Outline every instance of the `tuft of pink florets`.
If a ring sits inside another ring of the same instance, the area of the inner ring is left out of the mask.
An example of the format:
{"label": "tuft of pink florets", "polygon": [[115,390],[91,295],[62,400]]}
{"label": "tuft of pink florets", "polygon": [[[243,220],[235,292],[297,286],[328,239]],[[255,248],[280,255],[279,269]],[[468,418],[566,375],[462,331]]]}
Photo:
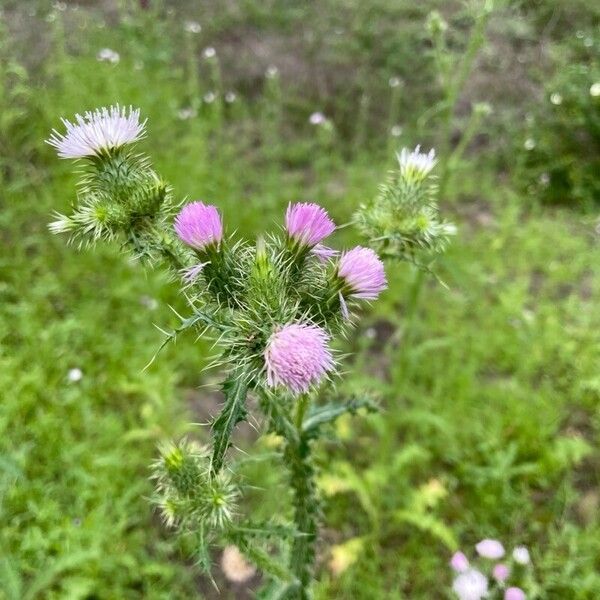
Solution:
{"label": "tuft of pink florets", "polygon": [[504,582],[508,578],[510,574],[510,570],[508,566],[503,563],[499,563],[494,566],[492,573],[495,580],[499,582]]}
{"label": "tuft of pink florets", "polygon": [[198,201],[185,205],[175,219],[174,228],[178,236],[183,242],[196,249],[200,250],[211,244],[217,244],[221,241],[223,234],[223,229],[221,217],[216,207]]}
{"label": "tuft of pink florets", "polygon": [[311,386],[320,382],[328,372],[334,368],[334,361],[330,350],[328,346],[329,336],[323,329],[318,326],[300,323],[293,323],[285,326],[272,334],[268,342],[264,355],[267,372],[267,384],[272,387],[283,385],[298,394],[308,391]]}
{"label": "tuft of pink florets", "polygon": [[314,203],[295,203],[288,206],[285,219],[285,225],[288,235],[293,239],[303,245],[312,247],[318,244],[332,233],[335,229],[335,224],[329,216],[326,210]]}
{"label": "tuft of pink florets", "polygon": [[517,587],[509,587],[505,592],[504,596],[504,600],[526,600],[526,596],[523,590]]}
{"label": "tuft of pink florets", "polygon": [[485,558],[496,560],[501,558],[504,556],[505,552],[503,545],[498,540],[492,539],[485,539],[476,544],[476,550],[479,555]]}
{"label": "tuft of pink florets", "polygon": [[96,155],[108,150],[114,149],[135,141],[143,137],[145,130],[145,121],[140,123],[140,113],[139,109],[121,107],[118,105],[97,109],[92,112],[86,112],[83,116],[75,114],[75,124],[63,118],[62,120],[67,132],[62,134],[55,130],[46,142],[55,147],[60,158],[80,158]]}
{"label": "tuft of pink florets", "polygon": [[375,300],[379,295],[387,286],[387,282],[383,263],[376,253],[372,249],[358,246],[351,250],[342,254],[338,268],[338,276],[343,279],[350,290],[350,295],[354,297],[369,300]]}
{"label": "tuft of pink florets", "polygon": [[455,571],[460,573],[465,571],[469,569],[469,562],[467,558],[463,552],[457,551],[452,557],[450,563],[451,568]]}

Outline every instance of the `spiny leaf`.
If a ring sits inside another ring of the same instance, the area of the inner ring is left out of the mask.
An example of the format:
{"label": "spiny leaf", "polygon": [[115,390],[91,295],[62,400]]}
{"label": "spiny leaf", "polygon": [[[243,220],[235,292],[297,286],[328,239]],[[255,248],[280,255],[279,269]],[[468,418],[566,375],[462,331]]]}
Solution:
{"label": "spiny leaf", "polygon": [[211,472],[216,475],[222,467],[226,451],[230,443],[230,438],[235,425],[246,418],[246,409],[245,404],[248,388],[248,384],[244,374],[238,374],[234,373],[224,382],[222,390],[225,395],[225,404],[220,414],[213,422],[211,427],[213,435],[213,452],[211,462]]}
{"label": "spiny leaf", "polygon": [[304,422],[302,430],[304,435],[310,437],[315,437],[320,427],[334,421],[342,415],[347,413],[354,414],[361,408],[365,408],[368,412],[375,412],[379,410],[378,405],[371,399],[367,397],[363,398],[354,398],[345,403],[331,403],[313,408]]}

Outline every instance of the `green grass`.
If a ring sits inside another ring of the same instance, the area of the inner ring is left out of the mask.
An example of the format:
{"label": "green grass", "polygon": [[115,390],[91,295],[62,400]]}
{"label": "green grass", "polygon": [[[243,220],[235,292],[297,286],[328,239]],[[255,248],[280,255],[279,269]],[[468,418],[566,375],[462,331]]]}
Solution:
{"label": "green grass", "polygon": [[[202,106],[199,118],[181,122],[176,112],[209,88],[203,62],[200,89],[190,90],[183,41],[174,34],[174,18],[133,15],[127,23],[95,31],[88,11],[67,18],[87,20],[89,36],[75,36],[63,55],[59,28],[35,21],[54,48],[46,61],[31,60],[29,78],[4,73],[2,107],[27,107],[26,118],[3,109],[0,139],[11,151],[0,189],[0,399],[0,598],[183,598],[213,594],[150,508],[148,470],[159,440],[198,432],[198,410],[186,400],[195,387],[216,381],[218,373],[203,373],[211,348],[188,335],[163,351],[146,370],[163,336],[152,324],[170,328],[176,320],[168,305],[184,312],[185,303],[165,276],[129,262],[116,247],[77,252],[45,229],[53,210],[66,210],[74,192],[74,176],[41,142],[60,117],[112,101],[140,105],[150,121],[144,148],[181,197],[209,199],[220,205],[231,228],[250,235],[278,224],[287,201],[315,199],[327,205],[338,223],[346,222],[359,201],[374,194],[389,165],[388,142],[375,127],[364,148],[354,145],[353,95],[290,92],[282,73],[283,99],[279,105],[277,87],[225,109],[224,122],[215,106]],[[371,388],[381,396],[384,414],[338,424],[339,441],[326,444],[319,453],[327,519],[317,591],[318,598],[447,598],[452,578],[446,563],[455,546],[468,550],[482,537],[498,536],[508,546],[523,542],[531,548],[542,599],[592,599],[600,596],[599,440],[600,360],[599,257],[594,218],[565,210],[540,208],[498,173],[496,155],[470,155],[453,178],[442,208],[459,226],[459,234],[436,268],[446,287],[428,278],[420,288],[414,272],[405,265],[389,267],[390,288],[349,339],[348,374],[336,383],[342,391]],[[277,18],[271,21],[252,2],[246,12],[212,24],[207,44],[239,21],[283,31],[306,16],[274,3]],[[251,464],[248,475],[268,492],[255,491],[248,501],[267,514],[279,507],[276,478]],[[304,121],[320,100],[341,120],[333,138],[317,135]],[[407,51],[387,25],[380,33],[391,65],[378,64],[377,76],[385,82]],[[343,574],[334,575],[327,566],[331,549],[356,538],[360,549]],[[97,63],[94,52],[105,45],[122,51],[119,66]],[[420,74],[415,79],[416,98],[436,98]],[[343,62],[358,50],[343,44],[326,57]],[[404,136],[404,144],[436,137],[432,129]],[[420,114],[409,101],[404,118],[409,130]],[[422,15],[405,10],[402,15],[416,32]],[[210,392],[199,389],[194,402],[215,406]],[[69,383],[68,370],[81,368],[82,381]],[[18,26],[14,26],[15,47],[27,47]],[[338,235],[340,243],[356,241],[348,228]],[[376,32],[368,30],[360,41],[369,47]],[[225,588],[223,596],[235,597],[241,590]],[[388,116],[372,115],[380,128]],[[2,55],[14,56],[6,43]],[[246,449],[262,446],[245,440]],[[387,93],[383,84],[373,97]]]}

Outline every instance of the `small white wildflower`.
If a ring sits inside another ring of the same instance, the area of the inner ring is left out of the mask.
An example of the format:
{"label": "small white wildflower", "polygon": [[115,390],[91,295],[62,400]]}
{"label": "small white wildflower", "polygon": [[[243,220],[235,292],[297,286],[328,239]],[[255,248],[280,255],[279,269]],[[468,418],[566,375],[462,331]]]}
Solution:
{"label": "small white wildflower", "polygon": [[203,97],[203,99],[205,103],[209,104],[215,101],[216,97],[215,93],[211,91],[208,91]]}
{"label": "small white wildflower", "polygon": [[550,99],[551,103],[554,105],[558,106],[558,105],[562,104],[563,99],[561,94],[557,92],[554,92],[556,93],[551,94]]}
{"label": "small white wildflower", "polygon": [[388,83],[391,88],[396,88],[400,86],[401,84],[401,80],[399,77],[393,76],[392,78],[391,76]]}
{"label": "small white wildflower", "polygon": [[195,21],[186,21],[184,24],[184,30],[189,33],[195,34],[200,33],[202,28],[201,27],[200,23],[199,23]]}
{"label": "small white wildflower", "polygon": [[531,138],[527,138],[524,143],[524,148],[529,151],[534,149],[536,145],[536,144],[535,140]]}
{"label": "small white wildflower", "polygon": [[97,53],[96,57],[98,61],[105,62],[109,62],[112,64],[117,64],[120,60],[120,55],[116,52],[109,48],[103,48]]}
{"label": "small white wildflower", "polygon": [[224,548],[221,560],[221,565],[223,572],[228,580],[235,583],[244,583],[253,577],[256,572],[256,568],[252,565],[248,563],[237,547],[233,545],[229,545]]}
{"label": "small white wildflower", "polygon": [[236,94],[232,91],[230,91],[225,94],[225,101],[230,104],[234,102],[235,102],[236,98],[237,98]]}
{"label": "small white wildflower", "polygon": [[375,339],[377,336],[377,330],[373,327],[368,327],[365,332],[365,336],[369,339]]}
{"label": "small white wildflower", "polygon": [[266,72],[266,77],[272,79],[277,77],[279,73],[279,71],[277,67],[273,65],[271,65],[267,67]]}
{"label": "small white wildflower", "polygon": [[391,127],[390,132],[393,137],[398,137],[402,134],[403,130],[403,128],[399,125],[395,125]]}
{"label": "small white wildflower", "polygon": [[550,182],[550,177],[548,173],[542,173],[539,177],[539,182],[542,186],[547,187]]}
{"label": "small white wildflower", "polygon": [[196,110],[190,107],[191,108],[183,108],[179,110],[177,114],[179,119],[182,120],[188,120],[196,116]]}
{"label": "small white wildflower", "polygon": [[328,120],[322,112],[315,112],[310,115],[309,120],[310,124],[314,125],[316,126],[326,124],[324,123]]}
{"label": "small white wildflower", "polygon": [[140,113],[139,109],[121,107],[117,104],[108,108],[104,107],[91,112],[86,112],[83,116],[76,114],[74,124],[62,118],[67,133],[61,135],[56,129],[46,142],[56,148],[60,158],[79,158],[101,154],[101,152],[117,148],[140,139],[145,134],[145,121],[140,123]]}
{"label": "small white wildflower", "polygon": [[68,380],[73,383],[75,383],[81,381],[83,374],[82,370],[79,368],[73,368],[68,371]]}
{"label": "small white wildflower", "polygon": [[461,600],[480,600],[488,595],[488,579],[479,571],[474,569],[470,569],[459,574],[455,579],[453,585],[453,590]]}
{"label": "small white wildflower", "polygon": [[64,12],[67,8],[67,6],[65,2],[58,1],[53,4],[53,8],[58,11],[60,12]]}
{"label": "small white wildflower", "polygon": [[590,37],[586,37],[588,38],[585,38],[583,43],[586,48],[591,48],[594,44],[594,42],[592,38]]}
{"label": "small white wildflower", "polygon": [[151,311],[153,311],[157,309],[159,305],[158,301],[156,299],[146,295],[144,295],[140,297],[140,304],[146,308]]}
{"label": "small white wildflower", "polygon": [[592,97],[599,97],[600,95],[600,82],[595,82],[597,83],[592,84],[590,88],[589,92]]}
{"label": "small white wildflower", "polygon": [[424,180],[429,174],[436,164],[435,154],[435,150],[431,149],[427,154],[420,152],[420,147],[418,144],[414,151],[410,151],[405,147],[397,155],[400,167],[400,171],[403,178],[408,181],[418,182]]}
{"label": "small white wildflower", "polygon": [[530,563],[530,555],[528,549],[524,546],[517,546],[513,551],[513,558],[517,563],[522,565],[526,565]]}
{"label": "small white wildflower", "polygon": [[216,51],[214,47],[208,47],[204,49],[203,54],[203,55],[205,59],[210,59],[215,57],[216,55]]}

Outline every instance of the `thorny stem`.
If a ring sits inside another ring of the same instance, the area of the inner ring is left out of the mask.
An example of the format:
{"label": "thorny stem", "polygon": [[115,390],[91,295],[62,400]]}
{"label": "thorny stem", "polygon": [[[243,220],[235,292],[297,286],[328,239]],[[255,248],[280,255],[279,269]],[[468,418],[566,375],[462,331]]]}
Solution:
{"label": "thorny stem", "polygon": [[292,591],[289,597],[304,600],[311,598],[310,586],[312,580],[315,555],[315,544],[317,535],[320,507],[315,480],[315,470],[311,454],[310,441],[302,430],[304,418],[308,405],[308,395],[303,395],[298,402],[296,416],[296,425],[298,432],[297,440],[288,440],[284,456],[286,464],[290,471],[290,482],[293,492],[294,520],[295,526],[300,535],[293,540],[290,556],[290,570],[299,582],[299,586]]}

